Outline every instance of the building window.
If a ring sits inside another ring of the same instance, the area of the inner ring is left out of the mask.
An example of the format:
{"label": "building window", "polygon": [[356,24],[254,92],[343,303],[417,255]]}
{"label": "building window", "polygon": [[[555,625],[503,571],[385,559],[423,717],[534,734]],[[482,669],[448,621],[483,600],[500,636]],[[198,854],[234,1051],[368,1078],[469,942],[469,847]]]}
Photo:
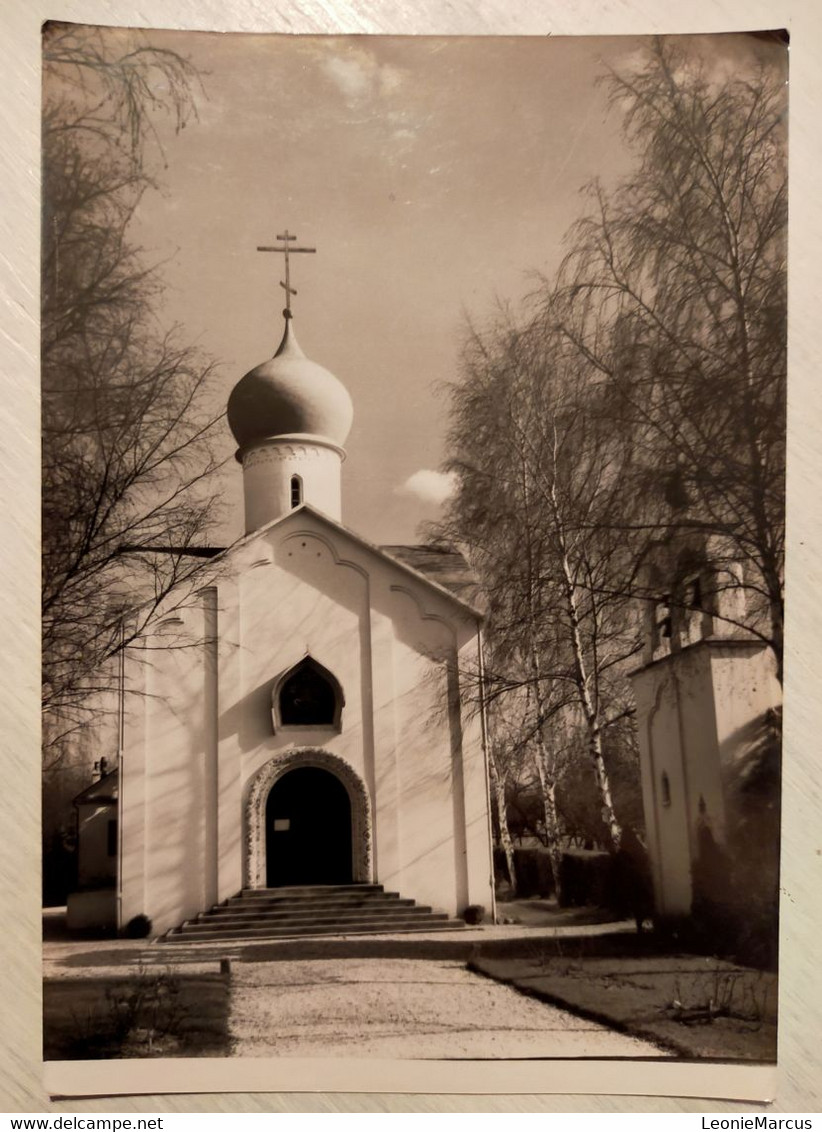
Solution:
{"label": "building window", "polygon": [[705,634],[706,611],[703,596],[703,584],[701,575],[695,574],[686,577],[683,581],[681,587],[682,615],[679,635],[683,645],[695,643],[702,639]]}
{"label": "building window", "polygon": [[340,728],[342,708],[344,704],[342,689],[333,675],[310,657],[306,658],[275,683],[272,693],[272,718],[275,731],[280,726],[307,726]]}
{"label": "building window", "polygon": [[694,575],[685,580],[683,588],[683,602],[687,609],[694,610],[701,610],[702,606],[702,590],[701,579],[699,575]]}
{"label": "building window", "polygon": [[658,647],[664,640],[669,640],[672,635],[672,617],[670,601],[670,595],[666,593],[656,604],[654,610],[654,647]]}
{"label": "building window", "polygon": [[661,778],[661,803],[663,807],[670,807],[671,803],[671,795],[669,778],[667,772],[663,772]]}
{"label": "building window", "polygon": [[290,486],[291,502],[292,509],[298,507],[302,502],[302,481],[300,477],[296,475],[291,478]]}

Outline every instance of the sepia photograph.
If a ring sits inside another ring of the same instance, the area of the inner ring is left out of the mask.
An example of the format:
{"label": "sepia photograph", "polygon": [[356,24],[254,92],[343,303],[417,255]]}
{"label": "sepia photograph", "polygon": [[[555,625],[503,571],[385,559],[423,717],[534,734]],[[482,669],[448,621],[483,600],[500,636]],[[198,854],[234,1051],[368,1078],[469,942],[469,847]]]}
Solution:
{"label": "sepia photograph", "polygon": [[775,1065],[777,1042],[786,431],[788,37],[783,31],[694,35],[551,37],[222,34],[47,22],[42,37],[42,651],[43,1055],[46,1062],[228,1058],[670,1062]]}

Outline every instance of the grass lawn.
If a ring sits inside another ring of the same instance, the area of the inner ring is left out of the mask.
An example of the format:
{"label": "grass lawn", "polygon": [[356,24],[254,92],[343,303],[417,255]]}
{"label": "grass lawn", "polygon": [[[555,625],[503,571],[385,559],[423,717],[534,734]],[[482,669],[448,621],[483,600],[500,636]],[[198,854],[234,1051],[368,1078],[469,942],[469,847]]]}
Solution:
{"label": "grass lawn", "polygon": [[478,973],[511,985],[525,993],[621,1031],[654,1041],[681,1057],[762,1062],[776,1061],[777,975],[746,968],[722,960],[691,955],[581,957],[575,960],[549,953],[512,957],[475,955],[469,966]]}
{"label": "grass lawn", "polygon": [[228,978],[216,973],[184,975],[166,971],[140,972],[134,976],[47,979],[44,984],[44,1060],[68,1060],[106,1058],[190,1056],[227,1056],[232,1051],[228,1023],[230,990]]}

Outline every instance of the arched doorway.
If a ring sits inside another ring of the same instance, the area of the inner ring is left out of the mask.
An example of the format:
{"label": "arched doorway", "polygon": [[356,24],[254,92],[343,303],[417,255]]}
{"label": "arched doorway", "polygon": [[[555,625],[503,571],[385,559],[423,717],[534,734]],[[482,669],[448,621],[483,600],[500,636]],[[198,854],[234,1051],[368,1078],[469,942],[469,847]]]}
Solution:
{"label": "arched doorway", "polygon": [[[373,883],[372,858],[372,820],[370,799],[364,782],[347,761],[321,748],[291,748],[272,757],[255,774],[248,784],[245,805],[245,822],[244,886],[251,889],[268,888],[269,859],[289,848],[287,838],[278,850],[278,839],[282,833],[291,833],[291,827],[274,831],[273,820],[291,820],[287,813],[274,813],[281,803],[296,802],[296,811],[307,801],[312,815],[310,826],[312,839],[319,845],[326,845],[325,862],[333,856],[348,863],[349,883]],[[294,778],[278,800],[277,788],[293,774],[308,770],[324,772],[328,778]],[[332,836],[343,811],[348,815],[348,852],[344,847],[344,838]],[[313,817],[324,794],[323,810],[332,812],[326,828]],[[345,883],[337,880],[289,881],[281,879],[276,884],[297,883]],[[347,795],[347,802],[340,797],[338,786]],[[288,798],[292,790],[297,797]],[[311,809],[315,797],[317,804]]]}
{"label": "arched doorway", "polygon": [[277,780],[270,790],[266,806],[266,886],[351,884],[353,880],[351,803],[345,786],[333,773],[319,767],[307,766],[290,770]]}

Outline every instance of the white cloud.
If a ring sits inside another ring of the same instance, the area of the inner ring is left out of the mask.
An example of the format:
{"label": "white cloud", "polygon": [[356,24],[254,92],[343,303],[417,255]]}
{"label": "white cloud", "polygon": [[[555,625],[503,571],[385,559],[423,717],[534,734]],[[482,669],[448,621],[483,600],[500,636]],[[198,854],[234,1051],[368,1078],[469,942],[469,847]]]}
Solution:
{"label": "white cloud", "polygon": [[395,493],[415,496],[419,500],[426,503],[442,504],[453,495],[456,487],[456,475],[452,473],[444,473],[428,469],[421,469],[410,476],[405,482],[395,489]]}
{"label": "white cloud", "polygon": [[402,73],[398,68],[388,65],[382,65],[379,69],[379,75],[378,75],[380,90],[381,94],[389,94],[394,92],[401,86],[403,79]]}
{"label": "white cloud", "polygon": [[337,86],[345,97],[353,100],[365,95],[370,89],[372,81],[371,69],[362,61],[356,57],[344,58],[335,56],[325,60],[323,67],[326,74]]}
{"label": "white cloud", "polygon": [[349,103],[356,103],[368,97],[388,97],[402,86],[403,75],[401,70],[390,65],[380,64],[368,51],[350,51],[344,56],[335,54],[324,58],[321,65],[328,79],[334,84]]}

